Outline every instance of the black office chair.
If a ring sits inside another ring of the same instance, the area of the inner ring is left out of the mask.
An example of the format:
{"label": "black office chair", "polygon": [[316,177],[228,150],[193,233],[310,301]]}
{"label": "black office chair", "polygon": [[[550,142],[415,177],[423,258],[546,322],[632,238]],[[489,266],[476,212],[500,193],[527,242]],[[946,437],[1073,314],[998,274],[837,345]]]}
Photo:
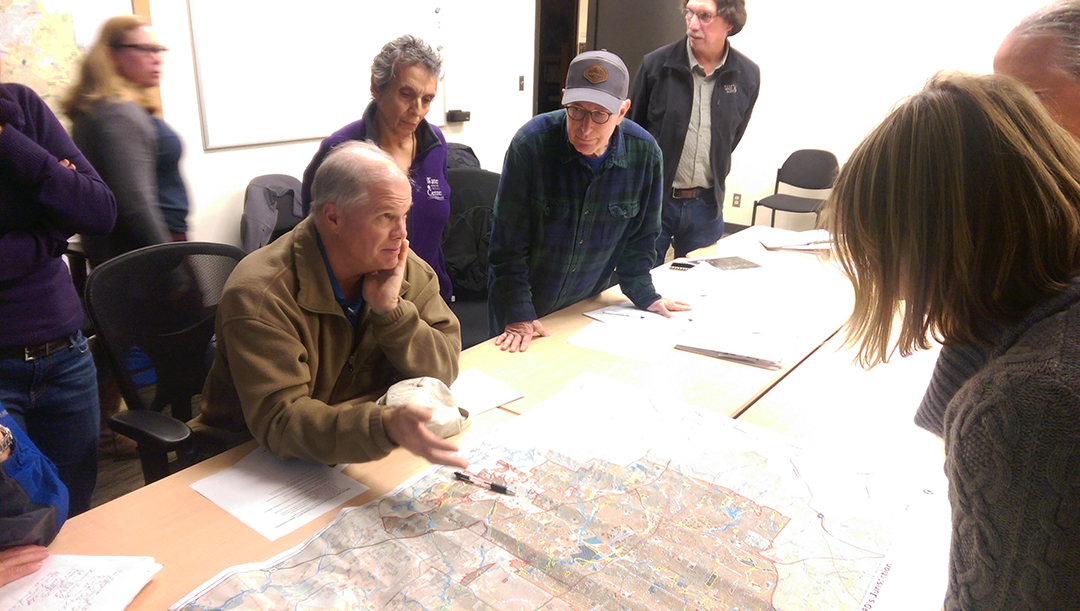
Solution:
{"label": "black office chair", "polygon": [[281,174],[270,174],[256,177],[250,181],[245,192],[244,209],[241,218],[241,246],[247,252],[251,252],[271,242],[284,233],[290,230],[306,216],[301,200],[302,183],[294,177]]}
{"label": "black office chair", "polygon": [[[144,247],[116,257],[95,268],[86,280],[85,304],[128,409],[110,417],[109,428],[136,441],[146,484],[170,474],[169,452],[177,452],[180,467],[192,463],[197,457],[191,431],[185,423],[192,418],[192,403],[200,393],[214,356],[214,328],[216,311],[226,280],[245,253],[235,246],[202,242],[177,242]],[[132,362],[141,359],[153,367],[133,372]]]}
{"label": "black office chair", "polygon": [[448,273],[453,284],[454,300],[450,305],[461,324],[463,350],[489,338],[487,319],[488,255],[493,218],[493,207],[501,175],[478,168],[449,168],[447,175],[450,191],[450,216],[442,238],[442,245]]}
{"label": "black office chair", "polygon": [[814,213],[816,219],[820,212],[821,205],[825,202],[823,198],[803,197],[779,192],[781,183],[806,190],[818,190],[831,189],[838,173],[838,161],[834,154],[827,151],[812,149],[804,149],[793,152],[778,170],[773,194],[754,202],[751,225],[755,224],[757,207],[762,206],[772,209],[770,226],[775,226],[776,210],[798,213]]}

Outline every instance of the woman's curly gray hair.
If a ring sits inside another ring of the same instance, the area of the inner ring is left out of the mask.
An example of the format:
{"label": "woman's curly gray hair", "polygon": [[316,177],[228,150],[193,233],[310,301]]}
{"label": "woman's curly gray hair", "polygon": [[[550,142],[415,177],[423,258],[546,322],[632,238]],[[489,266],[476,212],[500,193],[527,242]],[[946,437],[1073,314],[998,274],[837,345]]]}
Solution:
{"label": "woman's curly gray hair", "polygon": [[382,92],[391,82],[398,68],[419,65],[432,75],[438,77],[441,71],[442,59],[432,48],[419,38],[411,35],[404,35],[386,43],[374,59],[371,70],[374,88],[378,92]]}

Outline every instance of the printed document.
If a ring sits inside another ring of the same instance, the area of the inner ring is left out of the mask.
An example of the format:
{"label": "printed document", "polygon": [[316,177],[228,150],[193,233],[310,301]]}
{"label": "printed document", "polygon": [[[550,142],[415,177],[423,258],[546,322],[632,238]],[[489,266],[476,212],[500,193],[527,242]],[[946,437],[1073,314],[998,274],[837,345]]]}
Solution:
{"label": "printed document", "polygon": [[235,465],[191,484],[193,489],[264,536],[273,541],[313,520],[327,511],[365,492],[369,487],[341,473],[339,469],[294,459],[284,460],[275,457],[264,448],[259,447]]}

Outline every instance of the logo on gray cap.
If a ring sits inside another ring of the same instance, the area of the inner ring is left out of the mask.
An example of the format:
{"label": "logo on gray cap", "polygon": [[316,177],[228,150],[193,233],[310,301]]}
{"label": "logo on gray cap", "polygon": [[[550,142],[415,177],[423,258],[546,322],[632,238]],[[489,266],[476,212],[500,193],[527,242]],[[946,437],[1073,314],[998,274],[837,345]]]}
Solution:
{"label": "logo on gray cap", "polygon": [[584,78],[594,85],[604,82],[608,79],[608,72],[601,64],[597,63],[587,67],[583,72]]}

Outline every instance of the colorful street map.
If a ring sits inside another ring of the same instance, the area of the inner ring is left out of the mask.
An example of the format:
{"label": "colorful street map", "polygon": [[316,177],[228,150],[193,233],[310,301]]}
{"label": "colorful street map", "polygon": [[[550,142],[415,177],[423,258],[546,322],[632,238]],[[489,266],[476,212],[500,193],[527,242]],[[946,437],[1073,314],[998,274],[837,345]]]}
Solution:
{"label": "colorful street map", "polygon": [[67,121],[60,107],[60,101],[68,88],[77,65],[100,23],[110,16],[132,12],[131,0],[96,0],[89,2],[82,0],[0,0],[0,51],[3,55],[0,82],[13,82],[28,86],[41,97],[62,122]]}
{"label": "colorful street map", "polygon": [[337,519],[306,543],[265,563],[229,568],[173,607],[177,609],[487,609],[500,610],[671,609],[764,610],[859,609],[890,544],[890,527],[905,509],[898,492],[871,476],[846,473],[827,461],[815,460],[770,432],[720,416],[651,400],[596,376],[581,376],[561,392],[466,451],[472,473],[510,487],[512,497],[455,478],[450,468],[431,468],[383,498],[341,512]]}

